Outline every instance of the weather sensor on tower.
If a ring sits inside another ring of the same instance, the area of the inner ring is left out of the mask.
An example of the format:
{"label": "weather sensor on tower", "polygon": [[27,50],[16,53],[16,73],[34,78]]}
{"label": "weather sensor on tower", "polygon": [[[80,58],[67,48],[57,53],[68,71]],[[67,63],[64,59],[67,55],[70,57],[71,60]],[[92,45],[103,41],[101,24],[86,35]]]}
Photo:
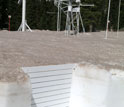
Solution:
{"label": "weather sensor on tower", "polygon": [[19,0],[18,3],[19,4],[23,3],[22,4],[22,21],[20,26],[18,30],[19,31],[23,31],[23,32],[27,30],[27,29],[32,32],[32,31],[28,25],[26,19],[26,0]]}

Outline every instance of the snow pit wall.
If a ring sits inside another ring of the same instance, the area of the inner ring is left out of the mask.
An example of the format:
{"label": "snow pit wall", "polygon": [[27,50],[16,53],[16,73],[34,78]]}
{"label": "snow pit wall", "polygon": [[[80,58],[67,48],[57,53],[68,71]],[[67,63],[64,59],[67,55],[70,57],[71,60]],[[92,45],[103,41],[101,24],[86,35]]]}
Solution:
{"label": "snow pit wall", "polygon": [[22,82],[24,83],[10,82],[0,82],[0,107],[31,107],[31,91],[30,80],[29,78],[26,80]]}
{"label": "snow pit wall", "polygon": [[71,90],[70,105],[69,107],[124,107],[124,71],[116,70],[112,69],[106,70],[108,69],[103,69],[102,67],[98,67],[90,64],[78,64],[80,65],[76,65],[73,71],[72,84]]}

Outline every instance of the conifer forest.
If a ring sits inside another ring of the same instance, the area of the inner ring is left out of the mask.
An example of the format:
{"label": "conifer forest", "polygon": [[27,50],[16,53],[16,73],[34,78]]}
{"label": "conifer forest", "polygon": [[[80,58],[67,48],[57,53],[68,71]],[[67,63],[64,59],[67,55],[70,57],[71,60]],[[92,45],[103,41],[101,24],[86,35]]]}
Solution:
{"label": "conifer forest", "polygon": [[[54,1],[38,0],[27,0],[26,2],[27,7],[26,8],[26,17],[28,25],[32,28],[31,29],[47,30],[51,30],[55,31],[57,26],[57,8],[54,4]],[[108,0],[81,0],[81,3],[84,4],[94,4],[94,7],[81,7],[81,13],[85,28],[86,28],[86,32],[90,30],[90,26],[92,26],[93,30],[94,31],[98,31],[105,30],[106,26],[107,15],[108,7]],[[8,15],[11,15],[11,30],[16,31],[20,25],[21,23],[22,8],[22,4],[18,4],[18,0],[0,0],[0,30],[8,30]],[[117,30],[118,13],[119,5],[119,0],[111,0],[110,23],[109,28],[110,28],[115,31]],[[124,0],[122,0],[121,6],[120,23],[120,30],[124,30]],[[66,17],[62,12],[61,30],[64,30],[65,28]]]}

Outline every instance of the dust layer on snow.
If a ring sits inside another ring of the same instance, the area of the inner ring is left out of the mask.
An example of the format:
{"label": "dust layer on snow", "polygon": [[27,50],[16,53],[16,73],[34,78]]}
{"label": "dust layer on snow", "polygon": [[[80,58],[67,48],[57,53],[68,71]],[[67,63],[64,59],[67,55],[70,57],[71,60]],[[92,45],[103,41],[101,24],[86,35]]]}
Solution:
{"label": "dust layer on snow", "polygon": [[14,69],[10,68],[6,69],[7,68],[1,68],[0,71],[0,82],[8,82],[6,83],[11,82],[23,83],[27,81],[28,81],[29,78],[27,74],[25,73],[20,69]]}
{"label": "dust layer on snow", "polygon": [[43,31],[35,30],[32,32],[16,32],[0,31],[0,81],[24,81],[27,77],[24,72],[21,71],[20,68],[23,67],[39,66],[48,65],[64,64],[69,63],[74,63],[85,62],[90,63],[96,65],[101,65],[105,67],[107,69],[119,69],[124,70],[124,32],[119,32],[119,36],[117,38],[117,33],[115,32],[109,32],[108,35],[108,40],[104,39],[105,35],[105,32],[101,32],[87,33],[86,34],[80,33],[80,34],[76,36],[72,35],[66,37],[64,32],[48,31]]}

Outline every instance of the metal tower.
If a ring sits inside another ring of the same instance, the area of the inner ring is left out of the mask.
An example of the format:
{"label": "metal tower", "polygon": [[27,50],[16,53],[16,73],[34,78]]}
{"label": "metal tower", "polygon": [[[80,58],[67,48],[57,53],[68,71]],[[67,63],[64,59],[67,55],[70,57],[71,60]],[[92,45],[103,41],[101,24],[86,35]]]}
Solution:
{"label": "metal tower", "polygon": [[18,3],[19,4],[21,4],[22,1],[22,21],[20,26],[18,30],[18,31],[22,31],[23,32],[27,30],[25,29],[27,29],[32,32],[32,31],[28,25],[26,19],[26,0],[19,0]]}
{"label": "metal tower", "polygon": [[76,0],[76,1],[69,0],[68,7],[67,15],[66,22],[66,33],[67,35],[70,34],[70,31],[73,31],[74,35],[75,34],[79,33],[80,21],[81,21],[82,30],[85,34],[85,30],[83,22],[82,17],[80,13],[80,8],[81,4],[80,0]]}
{"label": "metal tower", "polygon": [[80,23],[81,21],[82,31],[85,32],[85,28],[83,22],[82,17],[80,13],[80,7],[83,6],[93,6],[95,5],[91,5],[85,4],[86,5],[81,4],[80,0],[54,0],[54,4],[58,7],[58,11],[57,26],[57,31],[60,31],[61,23],[61,11],[63,11],[65,13],[66,17],[66,25],[65,30],[67,35],[69,35],[72,30],[73,34],[75,34],[79,33],[80,29],[79,30],[80,26]]}

